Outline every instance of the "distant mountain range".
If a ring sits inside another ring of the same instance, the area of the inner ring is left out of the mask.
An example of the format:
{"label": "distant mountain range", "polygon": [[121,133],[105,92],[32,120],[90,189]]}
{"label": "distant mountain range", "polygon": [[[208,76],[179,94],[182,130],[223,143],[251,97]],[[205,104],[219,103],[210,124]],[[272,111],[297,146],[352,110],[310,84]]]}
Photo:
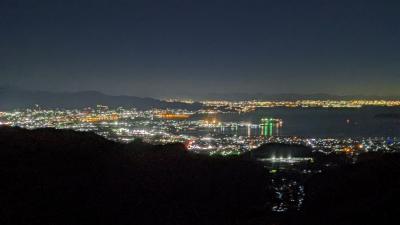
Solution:
{"label": "distant mountain range", "polygon": [[95,91],[71,92],[59,92],[37,91],[33,91],[16,88],[2,87],[4,88],[0,88],[0,110],[7,110],[32,107],[38,105],[43,108],[66,108],[64,109],[76,108],[93,107],[97,105],[105,105],[111,107],[134,107],[139,109],[162,108],[169,108],[174,109],[174,108],[194,110],[201,108],[201,103],[188,104],[184,103],[168,102],[151,98],[145,98],[121,95],[122,96],[114,96],[108,95]]}
{"label": "distant mountain range", "polygon": [[[147,98],[123,95],[116,96],[110,95],[95,91],[64,92],[35,91],[9,87],[0,87],[0,110],[8,110],[33,107],[37,105],[43,108],[62,108],[67,109],[76,108],[93,107],[97,105],[106,105],[110,107],[134,107],[140,109],[144,109],[157,108],[164,109],[168,108],[173,109],[181,109],[196,110],[202,107],[202,103],[195,103],[191,104],[175,102],[169,102],[151,98]],[[400,96],[377,96],[355,95],[349,95],[343,96],[320,93],[314,94],[298,94],[292,93],[267,95],[269,94],[259,93],[254,94],[248,93],[232,93],[228,94],[214,93],[210,93],[197,100],[259,100],[282,101],[307,100],[342,100],[365,99],[400,100]]]}
{"label": "distant mountain range", "polygon": [[400,96],[388,96],[366,95],[335,95],[323,93],[307,94],[290,93],[276,94],[254,93],[209,93],[203,97],[203,99],[214,100],[259,100],[282,101],[307,100],[352,100],[356,99],[377,100],[400,100]]}

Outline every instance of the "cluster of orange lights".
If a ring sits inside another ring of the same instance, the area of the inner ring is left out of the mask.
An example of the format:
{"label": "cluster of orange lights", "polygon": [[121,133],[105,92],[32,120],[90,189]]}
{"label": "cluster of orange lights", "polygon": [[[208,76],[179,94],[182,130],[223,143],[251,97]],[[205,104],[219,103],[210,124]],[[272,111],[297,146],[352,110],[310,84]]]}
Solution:
{"label": "cluster of orange lights", "polygon": [[354,152],[354,149],[351,147],[346,147],[342,150],[346,153],[350,153],[349,154]]}
{"label": "cluster of orange lights", "polygon": [[343,152],[350,154],[355,152],[354,151],[363,149],[364,146],[361,144],[357,144],[359,145],[355,145],[354,147],[345,147],[343,150]]}
{"label": "cluster of orange lights", "polygon": [[220,122],[215,118],[208,118],[203,121],[207,124],[217,124]]}
{"label": "cluster of orange lights", "polygon": [[191,116],[188,114],[178,114],[166,113],[162,113],[164,114],[160,114],[157,116],[163,119],[187,119]]}
{"label": "cluster of orange lights", "polygon": [[88,122],[90,123],[104,121],[114,121],[119,119],[119,116],[115,114],[111,114],[113,115],[106,115],[92,116],[88,116],[84,118],[81,119],[82,122]]}

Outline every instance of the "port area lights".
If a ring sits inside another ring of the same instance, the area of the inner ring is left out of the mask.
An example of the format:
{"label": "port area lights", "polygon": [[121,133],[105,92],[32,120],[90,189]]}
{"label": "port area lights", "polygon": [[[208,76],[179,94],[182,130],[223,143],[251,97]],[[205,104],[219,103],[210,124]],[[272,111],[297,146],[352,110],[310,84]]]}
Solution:
{"label": "port area lights", "polygon": [[258,160],[263,161],[268,161],[274,163],[294,163],[304,161],[312,161],[312,158],[306,157],[290,157],[292,156],[284,157],[277,157],[273,156],[269,158],[262,158]]}

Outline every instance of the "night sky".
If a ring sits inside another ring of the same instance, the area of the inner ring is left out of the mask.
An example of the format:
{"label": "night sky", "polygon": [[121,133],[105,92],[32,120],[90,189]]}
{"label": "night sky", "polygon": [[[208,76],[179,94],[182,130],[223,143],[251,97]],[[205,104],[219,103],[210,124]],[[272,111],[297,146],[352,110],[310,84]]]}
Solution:
{"label": "night sky", "polygon": [[239,92],[272,94],[281,93],[324,93],[344,95],[352,94],[379,95],[400,95],[400,1],[324,0],[306,1],[295,0],[257,1],[248,0],[242,1],[188,1],[180,0],[111,1],[97,0],[89,1],[25,0],[0,0],[0,86],[4,85],[39,90],[64,91],[96,90],[111,94],[124,94],[140,96],[165,97],[203,96],[208,93],[235,93]]}

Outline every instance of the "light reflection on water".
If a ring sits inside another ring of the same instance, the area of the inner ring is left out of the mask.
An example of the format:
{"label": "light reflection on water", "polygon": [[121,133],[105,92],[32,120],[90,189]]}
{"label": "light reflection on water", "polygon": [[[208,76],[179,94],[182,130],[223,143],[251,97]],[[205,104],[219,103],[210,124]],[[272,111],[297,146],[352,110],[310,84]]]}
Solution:
{"label": "light reflection on water", "polygon": [[219,114],[215,116],[221,121],[240,122],[246,121],[258,124],[262,118],[277,118],[282,119],[284,123],[282,127],[273,126],[272,133],[268,128],[266,129],[241,127],[236,130],[226,128],[220,133],[226,133],[235,134],[243,136],[271,135],[286,136],[294,136],[322,138],[327,137],[400,137],[400,119],[378,119],[374,117],[378,114],[387,113],[400,113],[400,109],[392,107],[364,107],[366,108],[346,109],[300,108],[276,108],[262,109],[252,112],[238,114],[234,113]]}

